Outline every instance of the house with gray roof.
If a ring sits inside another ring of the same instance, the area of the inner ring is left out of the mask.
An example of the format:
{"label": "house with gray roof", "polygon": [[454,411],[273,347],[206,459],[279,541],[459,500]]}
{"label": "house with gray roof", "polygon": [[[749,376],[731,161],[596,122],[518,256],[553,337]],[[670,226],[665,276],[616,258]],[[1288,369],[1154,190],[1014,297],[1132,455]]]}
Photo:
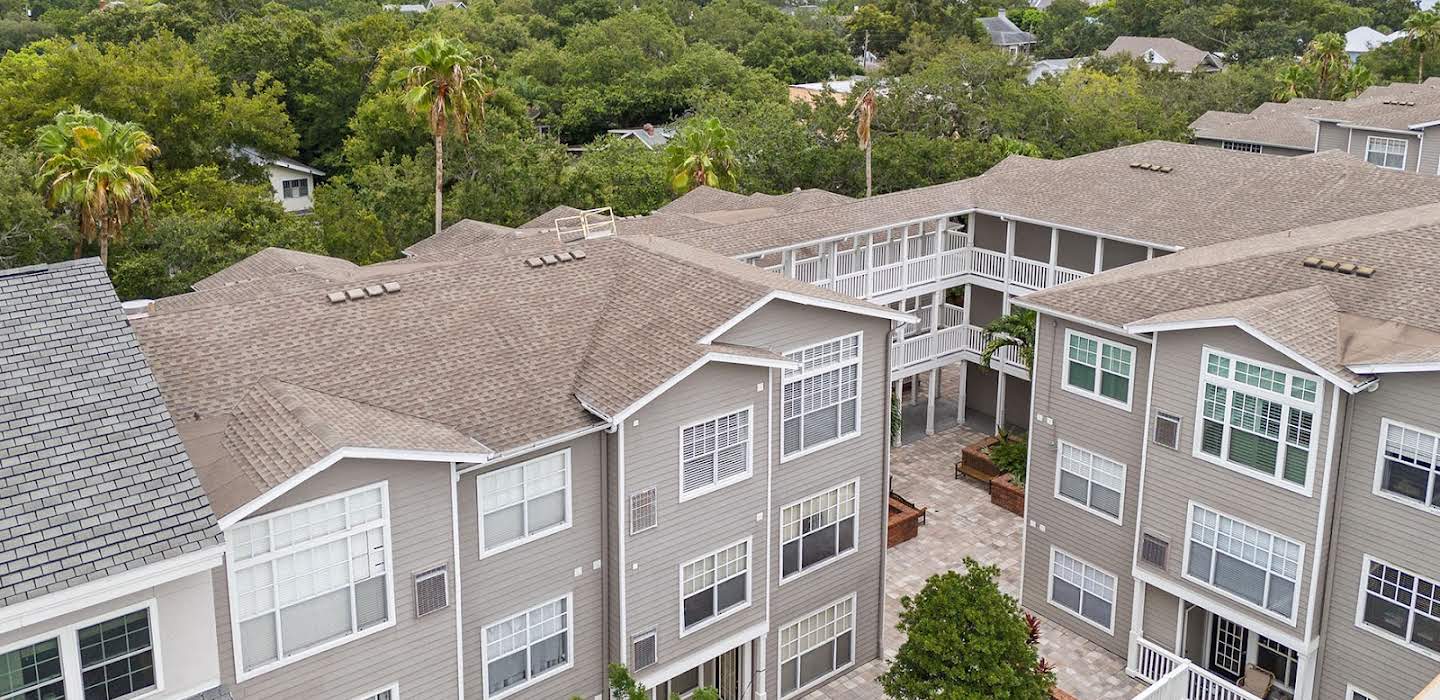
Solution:
{"label": "house with gray roof", "polygon": [[1191,123],[1195,143],[1235,151],[1276,155],[1301,155],[1315,152],[1317,126],[1312,117],[1334,107],[1337,103],[1333,101],[1304,98],[1295,98],[1285,103],[1267,102],[1257,107],[1248,114],[1210,110]]}
{"label": "house with gray roof", "polygon": [[1000,8],[994,17],[983,17],[978,20],[986,32],[992,45],[1008,51],[1015,55],[1028,52],[1036,42],[1036,38],[1032,33],[1022,30],[1009,19],[1004,8]]}
{"label": "house with gray roof", "polygon": [[211,575],[223,558],[222,536],[213,510],[103,267],[94,259],[0,271],[0,527],[0,689],[6,698],[213,698],[220,679]]}
{"label": "house with gray roof", "polygon": [[[780,275],[673,239],[632,233],[559,211],[548,228],[512,229],[464,221],[397,261],[365,266],[277,249],[263,250],[177,296],[154,300],[133,323],[226,540],[225,563],[214,573],[214,616],[221,662],[215,675],[234,698],[589,698],[605,694],[607,665],[621,662],[663,697],[712,685],[728,697],[797,697],[881,655],[888,482],[890,335],[910,314]],[[697,194],[655,217],[707,226],[708,200],[774,212],[821,196],[750,197],[713,192]]]}
{"label": "house with gray roof", "polygon": [[1169,37],[1120,36],[1115,38],[1109,46],[1098,53],[1103,56],[1128,55],[1141,60],[1149,67],[1156,70],[1168,70],[1179,73],[1213,72],[1223,69],[1223,61],[1214,53],[1205,51],[1182,41]]}

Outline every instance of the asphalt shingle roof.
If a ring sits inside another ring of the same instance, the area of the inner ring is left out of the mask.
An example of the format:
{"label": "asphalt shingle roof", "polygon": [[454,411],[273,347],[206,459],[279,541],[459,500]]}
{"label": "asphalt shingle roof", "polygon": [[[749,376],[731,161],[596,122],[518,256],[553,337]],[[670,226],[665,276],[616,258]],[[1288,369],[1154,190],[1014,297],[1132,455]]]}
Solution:
{"label": "asphalt shingle roof", "polygon": [[220,535],[210,506],[104,269],[95,259],[0,271],[0,605],[14,604],[220,543]]}
{"label": "asphalt shingle roof", "polygon": [[1099,53],[1104,56],[1111,56],[1121,54],[1128,54],[1135,57],[1143,57],[1147,52],[1152,50],[1167,61],[1171,69],[1178,72],[1192,72],[1208,59],[1215,60],[1212,54],[1175,38],[1163,37],[1120,36],[1115,38],[1109,46]]}
{"label": "asphalt shingle roof", "polygon": [[1196,138],[1226,140],[1277,146],[1308,151],[1314,150],[1318,125],[1310,117],[1337,103],[1323,100],[1296,99],[1286,103],[1264,103],[1247,114],[1217,111],[1208,111],[1190,125]]}

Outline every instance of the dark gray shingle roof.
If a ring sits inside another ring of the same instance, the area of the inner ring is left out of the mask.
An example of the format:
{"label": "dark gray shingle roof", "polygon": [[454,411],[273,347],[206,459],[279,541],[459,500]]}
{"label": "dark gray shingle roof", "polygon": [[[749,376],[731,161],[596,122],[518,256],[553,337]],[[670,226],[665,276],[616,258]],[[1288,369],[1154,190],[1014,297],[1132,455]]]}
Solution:
{"label": "dark gray shingle roof", "polygon": [[219,543],[221,537],[209,502],[198,481],[158,389],[102,266],[94,259],[0,271],[0,605],[13,604]]}

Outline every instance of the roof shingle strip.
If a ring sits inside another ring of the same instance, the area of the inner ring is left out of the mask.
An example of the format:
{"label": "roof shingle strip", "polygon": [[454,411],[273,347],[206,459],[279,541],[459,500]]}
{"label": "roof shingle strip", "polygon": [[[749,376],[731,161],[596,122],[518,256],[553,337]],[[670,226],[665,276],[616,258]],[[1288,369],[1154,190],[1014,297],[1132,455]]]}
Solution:
{"label": "roof shingle strip", "polygon": [[94,259],[0,271],[0,426],[0,605],[13,604],[218,544],[221,537],[208,499],[199,482],[103,268]]}

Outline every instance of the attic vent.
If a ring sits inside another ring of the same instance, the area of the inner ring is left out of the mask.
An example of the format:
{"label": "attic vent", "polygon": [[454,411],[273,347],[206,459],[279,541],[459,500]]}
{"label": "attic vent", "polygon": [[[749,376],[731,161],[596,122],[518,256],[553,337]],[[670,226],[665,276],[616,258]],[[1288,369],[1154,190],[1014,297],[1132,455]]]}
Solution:
{"label": "attic vent", "polygon": [[1173,166],[1165,166],[1144,162],[1132,162],[1128,166],[1133,169],[1145,170],[1167,174],[1173,172]]}
{"label": "attic vent", "polygon": [[1140,556],[1142,561],[1162,568],[1166,566],[1168,555],[1168,541],[1150,533],[1143,533]]}
{"label": "attic vent", "polygon": [[1408,106],[1413,107],[1416,103],[1412,101],[1392,100],[1384,100],[1383,104],[1387,105],[1400,106]]}
{"label": "attic vent", "polygon": [[1178,449],[1181,424],[1181,418],[1177,416],[1163,412],[1157,412],[1154,421],[1154,428],[1152,434],[1152,440],[1157,444],[1173,449]]}
{"label": "attic vent", "polygon": [[547,254],[535,257],[528,258],[524,261],[527,267],[534,268],[539,268],[561,264],[585,259],[587,256],[583,250],[573,249],[551,254]]}
{"label": "attic vent", "polygon": [[442,565],[415,575],[415,588],[416,616],[421,617],[444,608],[448,606],[448,574],[446,565]]}
{"label": "attic vent", "polygon": [[643,669],[655,664],[658,660],[657,637],[656,632],[652,630],[634,638],[632,644],[632,669],[637,670]]}
{"label": "attic vent", "polygon": [[348,301],[357,301],[369,297],[376,297],[401,292],[401,285],[397,282],[387,282],[380,284],[375,284],[328,293],[326,297],[331,304],[336,304]]}
{"label": "attic vent", "polygon": [[1304,267],[1336,272],[1341,274],[1352,275],[1363,278],[1372,278],[1377,271],[1374,267],[1359,265],[1354,263],[1337,261],[1312,256],[1306,258],[1301,262]]}
{"label": "attic vent", "polygon": [[603,207],[584,211],[574,216],[557,218],[554,223],[557,239],[560,244],[581,240],[613,236],[615,232],[615,218],[610,207]]}

